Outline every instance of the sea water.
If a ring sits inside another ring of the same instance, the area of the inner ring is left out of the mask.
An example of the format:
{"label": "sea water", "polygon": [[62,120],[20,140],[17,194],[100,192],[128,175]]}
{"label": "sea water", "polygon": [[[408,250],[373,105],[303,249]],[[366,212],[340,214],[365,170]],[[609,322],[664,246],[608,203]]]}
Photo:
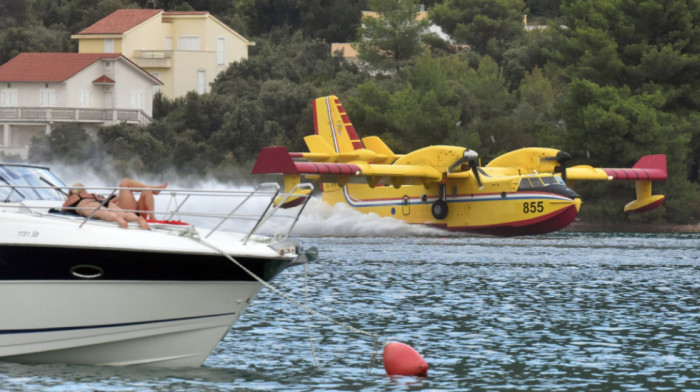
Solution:
{"label": "sea water", "polygon": [[[534,237],[498,238],[447,234],[374,217],[346,216],[345,212],[306,216],[300,223],[296,234],[306,246],[317,246],[320,256],[314,263],[286,270],[272,282],[275,288],[332,320],[312,315],[265,287],[200,369],[172,369],[120,368],[53,364],[31,365],[0,363],[0,391],[18,391],[426,391],[700,391],[700,234],[651,234],[562,232]],[[411,345],[425,357],[430,367],[428,377],[386,377],[381,360],[381,345],[376,349],[374,333],[381,343],[398,340]]]}

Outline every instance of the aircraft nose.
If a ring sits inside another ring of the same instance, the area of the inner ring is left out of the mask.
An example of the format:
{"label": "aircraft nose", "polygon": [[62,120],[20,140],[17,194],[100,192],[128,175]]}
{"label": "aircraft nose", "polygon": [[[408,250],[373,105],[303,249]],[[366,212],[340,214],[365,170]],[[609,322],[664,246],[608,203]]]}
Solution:
{"label": "aircraft nose", "polygon": [[576,208],[577,212],[579,213],[582,202],[581,198],[578,197],[574,199],[574,204]]}

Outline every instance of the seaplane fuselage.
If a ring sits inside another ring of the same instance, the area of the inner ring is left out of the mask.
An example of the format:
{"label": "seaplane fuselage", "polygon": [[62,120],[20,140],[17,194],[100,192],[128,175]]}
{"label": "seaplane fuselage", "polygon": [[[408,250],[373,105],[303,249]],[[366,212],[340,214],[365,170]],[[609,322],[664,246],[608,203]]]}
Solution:
{"label": "seaplane fuselage", "polygon": [[381,185],[373,187],[359,183],[352,183],[342,186],[332,183],[323,183],[323,200],[330,204],[345,203],[364,213],[374,213],[380,216],[391,217],[410,223],[430,225],[452,231],[459,231],[504,236],[541,234],[558,230],[567,226],[577,217],[582,201],[575,192],[564,184],[560,177],[551,175],[514,176],[509,180],[499,179],[498,183],[485,180],[481,190],[467,181],[445,182],[444,187],[444,210],[435,210],[435,202],[441,199],[441,187],[436,184],[427,188],[422,185],[405,185],[398,188]]}

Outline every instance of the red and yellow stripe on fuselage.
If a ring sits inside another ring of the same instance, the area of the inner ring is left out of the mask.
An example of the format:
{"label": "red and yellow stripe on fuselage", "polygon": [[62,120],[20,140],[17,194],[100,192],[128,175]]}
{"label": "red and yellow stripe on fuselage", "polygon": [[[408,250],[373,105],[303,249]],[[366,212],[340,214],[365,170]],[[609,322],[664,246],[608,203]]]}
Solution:
{"label": "red and yellow stripe on fuselage", "polygon": [[448,207],[448,214],[445,219],[437,220],[432,216],[431,206],[438,196],[438,187],[434,186],[427,189],[422,185],[395,187],[385,186],[372,188],[363,184],[348,184],[342,187],[335,184],[323,183],[323,200],[332,205],[340,202],[345,203],[364,213],[372,212],[385,217],[392,217],[409,223],[435,226],[452,231],[460,231],[503,236],[528,235],[541,234],[559,230],[569,225],[577,216],[581,203],[580,198],[572,199],[558,194],[533,191],[466,193],[461,193],[458,188],[447,188],[446,200]]}

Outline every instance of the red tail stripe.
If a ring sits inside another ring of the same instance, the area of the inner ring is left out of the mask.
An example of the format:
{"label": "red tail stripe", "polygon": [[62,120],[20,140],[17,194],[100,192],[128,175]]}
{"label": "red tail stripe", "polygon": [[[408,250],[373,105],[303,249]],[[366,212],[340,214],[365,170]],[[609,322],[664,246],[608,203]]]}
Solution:
{"label": "red tail stripe", "polygon": [[313,112],[314,126],[314,134],[317,135],[319,134],[317,119],[317,108],[316,101],[314,101],[312,105]]}
{"label": "red tail stripe", "polygon": [[297,162],[293,161],[291,155],[284,146],[262,148],[253,170],[253,174],[267,174],[271,173],[292,174],[322,174],[345,175],[354,175],[361,171],[360,167],[354,164],[340,163]]}
{"label": "red tail stripe", "polygon": [[323,174],[346,175],[354,175],[358,172],[362,172],[357,165],[341,163],[324,163],[302,162],[295,162],[295,166],[299,173],[312,174]]}
{"label": "red tail stripe", "polygon": [[619,180],[665,180],[667,177],[666,171],[661,169],[603,169],[606,173],[614,179]]}

